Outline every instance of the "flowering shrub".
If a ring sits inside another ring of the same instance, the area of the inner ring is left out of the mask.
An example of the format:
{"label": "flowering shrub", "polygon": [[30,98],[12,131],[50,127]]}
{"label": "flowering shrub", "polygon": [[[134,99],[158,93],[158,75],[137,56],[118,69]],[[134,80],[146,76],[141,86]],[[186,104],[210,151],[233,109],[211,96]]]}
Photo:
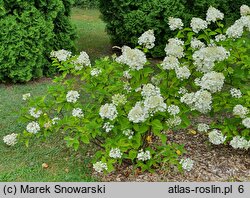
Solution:
{"label": "flowering shrub", "polygon": [[[164,48],[168,39],[174,36],[177,33],[172,31],[176,26],[168,25],[168,17],[181,17],[182,19],[173,23],[179,27],[183,27],[189,25],[192,16],[206,18],[206,9],[211,5],[221,10],[225,15],[224,20],[228,26],[240,16],[238,10],[242,4],[248,4],[250,0],[173,0],[135,0],[99,0],[100,10],[103,16],[102,17],[106,24],[106,29],[112,40],[114,45],[128,45],[133,48],[137,45],[138,37],[144,32],[149,29],[153,29],[156,36],[155,47],[149,53],[154,57],[165,57]],[[207,18],[207,22],[214,21],[214,18]],[[217,15],[217,19],[221,18],[221,15]],[[199,24],[201,25],[207,25],[206,24]],[[212,9],[211,12],[215,12]],[[194,23],[195,19],[193,19]]]}
{"label": "flowering shrub", "polygon": [[[62,72],[62,76],[54,78],[54,86],[49,88],[47,95],[32,101],[27,94],[22,97],[30,104],[23,111],[23,121],[27,122],[27,126],[21,138],[27,143],[33,135],[43,138],[48,138],[51,134],[63,133],[67,145],[77,150],[83,144],[95,144],[98,148],[93,158],[93,168],[98,172],[112,171],[117,164],[126,163],[132,164],[143,171],[147,170],[151,171],[163,165],[167,167],[171,164],[189,171],[195,163],[192,159],[181,156],[185,153],[184,146],[167,141],[169,131],[185,129],[191,125],[191,119],[204,114],[211,119],[211,123],[197,123],[198,132],[207,133],[209,142],[216,145],[229,143],[233,148],[248,149],[250,145],[249,122],[250,93],[249,88],[249,58],[247,54],[250,49],[249,37],[250,21],[249,7],[245,6],[241,8],[242,17],[226,30],[220,20],[224,18],[221,12],[212,7],[208,9],[206,21],[198,18],[191,19],[191,28],[181,29],[176,37],[170,39],[165,48],[166,56],[161,63],[155,64],[148,61],[145,54],[148,50],[144,47],[152,48],[155,38],[151,29],[139,38],[140,47],[133,49],[127,46],[122,46],[122,54],[118,57],[106,58],[96,61],[92,67],[86,52],[81,52],[80,56],[74,56],[69,52],[62,50],[50,53],[54,64]],[[171,18],[169,22],[172,29],[180,27],[180,19]],[[210,23],[216,26],[215,30],[209,28]]]}

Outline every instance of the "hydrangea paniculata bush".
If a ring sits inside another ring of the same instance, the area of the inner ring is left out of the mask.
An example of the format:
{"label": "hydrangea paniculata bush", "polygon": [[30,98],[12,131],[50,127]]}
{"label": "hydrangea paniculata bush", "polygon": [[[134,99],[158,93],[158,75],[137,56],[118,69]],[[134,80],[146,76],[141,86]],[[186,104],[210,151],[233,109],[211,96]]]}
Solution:
{"label": "hydrangea paniculata bush", "polygon": [[[250,20],[244,19],[249,16],[248,7],[243,6],[241,10],[242,14],[240,21],[244,21],[244,23],[237,22],[226,30],[221,22],[224,16],[220,11],[212,7],[208,10],[206,20],[194,17],[191,22],[191,28],[184,28],[181,19],[169,18],[170,29],[180,29],[176,37],[168,40],[165,49],[166,56],[162,62],[156,64],[147,60],[145,52],[154,46],[155,37],[152,30],[148,31],[139,38],[140,47],[133,49],[127,46],[122,47],[120,56],[107,57],[96,61],[95,65],[91,66],[88,56],[83,52],[77,57],[66,51],[53,52],[53,65],[63,71],[62,75],[54,79],[55,84],[49,89],[46,96],[33,100],[26,100],[30,104],[24,111],[23,120],[28,123],[22,138],[28,141],[30,136],[46,137],[50,135],[63,132],[66,144],[76,150],[84,144],[90,144],[97,145],[97,150],[93,158],[93,169],[100,173],[113,171],[121,162],[126,162],[143,171],[147,170],[152,171],[156,168],[163,165],[167,168],[173,165],[190,172],[194,163],[192,159],[181,155],[185,153],[184,146],[168,141],[168,130],[187,129],[191,124],[190,118],[194,119],[198,116],[204,115],[211,119],[209,124],[201,123],[194,127],[208,137],[208,141],[215,146],[221,144],[231,145],[234,149],[248,149],[250,140],[249,129],[250,124],[249,117],[250,100],[249,79],[249,57],[246,53],[250,48],[250,41],[245,37],[249,32]],[[242,32],[238,33],[238,26],[242,28]],[[30,107],[30,116],[26,115]]]}

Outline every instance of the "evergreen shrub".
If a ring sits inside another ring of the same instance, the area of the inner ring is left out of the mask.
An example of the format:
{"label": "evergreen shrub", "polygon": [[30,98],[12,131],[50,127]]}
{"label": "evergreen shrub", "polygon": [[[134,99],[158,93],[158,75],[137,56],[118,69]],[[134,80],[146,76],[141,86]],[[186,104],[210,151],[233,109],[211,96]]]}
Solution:
{"label": "evergreen shrub", "polygon": [[0,25],[1,29],[0,34],[0,81],[4,82],[8,81],[17,82],[25,82],[31,80],[32,78],[36,78],[53,73],[55,70],[50,67],[49,56],[50,51],[64,48],[70,50],[74,50],[75,31],[69,20],[70,13],[70,9],[72,2],[71,0],[22,0],[4,0],[0,2]]}
{"label": "evergreen shrub", "polygon": [[138,1],[130,0],[100,0],[100,10],[103,16],[103,19],[107,24],[106,28],[109,35],[110,35],[114,45],[127,45],[134,47],[138,44],[137,39],[141,34],[149,29],[153,29],[157,38],[156,42],[156,46],[152,52],[151,52],[153,56],[163,57],[165,55],[164,50],[165,45],[168,39],[174,36],[177,33],[170,30],[168,24],[168,20],[169,16],[182,18],[185,27],[189,26],[190,21],[192,17],[197,17],[204,18],[206,15],[206,11],[209,6],[212,6],[222,11],[225,15],[226,21],[228,25],[230,25],[241,16],[238,11],[242,4],[248,4],[250,0],[241,0],[237,1],[229,0],[174,0],[176,1],[168,0],[136,0]]}

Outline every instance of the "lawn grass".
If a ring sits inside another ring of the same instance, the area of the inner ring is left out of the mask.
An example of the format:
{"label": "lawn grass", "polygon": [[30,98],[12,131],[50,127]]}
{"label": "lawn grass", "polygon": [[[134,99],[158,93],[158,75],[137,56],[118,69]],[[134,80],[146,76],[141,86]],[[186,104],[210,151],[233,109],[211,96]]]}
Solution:
{"label": "lawn grass", "polygon": [[[82,157],[86,151],[84,148],[80,151],[82,155],[66,148],[62,137],[58,136],[56,137],[52,137],[48,141],[44,142],[35,139],[28,148],[21,144],[19,144],[13,147],[9,147],[4,144],[2,140],[0,142],[1,157],[0,158],[0,181],[95,181],[91,176],[91,169],[87,167],[90,165],[90,159]],[[0,85],[0,93],[1,91],[0,100],[1,101],[0,108],[0,134],[1,140],[4,135],[12,133],[18,133],[22,132],[26,125],[18,122],[18,111],[25,103],[22,99],[22,94],[30,92],[34,96],[38,96],[45,92],[47,88],[51,83],[49,80],[40,82],[32,82],[25,85],[14,85],[10,86]],[[46,169],[41,168],[43,163],[47,163],[50,167]]]}
{"label": "lawn grass", "polygon": [[76,41],[77,50],[78,52],[82,51],[86,51],[89,55],[92,61],[98,58],[112,54],[112,47],[110,43],[110,39],[105,31],[105,23],[101,20],[99,11],[94,9],[93,10],[89,10],[77,8],[73,8],[72,11],[72,16],[71,18],[73,23],[77,28],[77,33],[78,37]]}
{"label": "lawn grass", "polygon": [[[19,111],[25,103],[22,99],[22,95],[29,92],[34,96],[40,96],[46,92],[48,86],[52,84],[51,80],[46,79],[19,85],[6,85],[0,84],[0,149],[1,153],[0,162],[0,181],[25,181],[36,182],[69,181],[73,182],[82,181],[95,181],[97,180],[90,175],[92,170],[90,160],[86,155],[87,149],[82,147],[77,153],[67,148],[61,136],[53,137],[45,142],[34,140],[28,148],[21,144],[19,144],[13,147],[9,147],[3,143],[2,138],[6,135],[12,133],[20,133],[24,130],[25,126],[24,124],[18,122],[18,113]],[[76,42],[77,49],[79,52],[83,50],[87,52],[91,58],[91,60],[111,54],[111,46],[109,40],[109,38],[105,32],[105,25],[99,17],[100,15],[99,11],[95,10],[84,10],[76,8],[72,8],[72,22],[77,26],[78,39]],[[42,168],[42,163],[46,163],[50,166],[46,169]]]}

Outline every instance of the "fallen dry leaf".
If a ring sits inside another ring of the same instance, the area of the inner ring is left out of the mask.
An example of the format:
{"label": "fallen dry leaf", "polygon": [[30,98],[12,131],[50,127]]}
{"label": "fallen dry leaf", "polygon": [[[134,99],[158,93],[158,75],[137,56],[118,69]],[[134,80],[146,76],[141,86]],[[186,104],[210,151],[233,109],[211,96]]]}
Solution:
{"label": "fallen dry leaf", "polygon": [[42,168],[46,169],[50,166],[46,163],[43,163],[42,166]]}
{"label": "fallen dry leaf", "polygon": [[188,132],[193,135],[196,135],[198,133],[196,131],[192,129],[188,129]]}

